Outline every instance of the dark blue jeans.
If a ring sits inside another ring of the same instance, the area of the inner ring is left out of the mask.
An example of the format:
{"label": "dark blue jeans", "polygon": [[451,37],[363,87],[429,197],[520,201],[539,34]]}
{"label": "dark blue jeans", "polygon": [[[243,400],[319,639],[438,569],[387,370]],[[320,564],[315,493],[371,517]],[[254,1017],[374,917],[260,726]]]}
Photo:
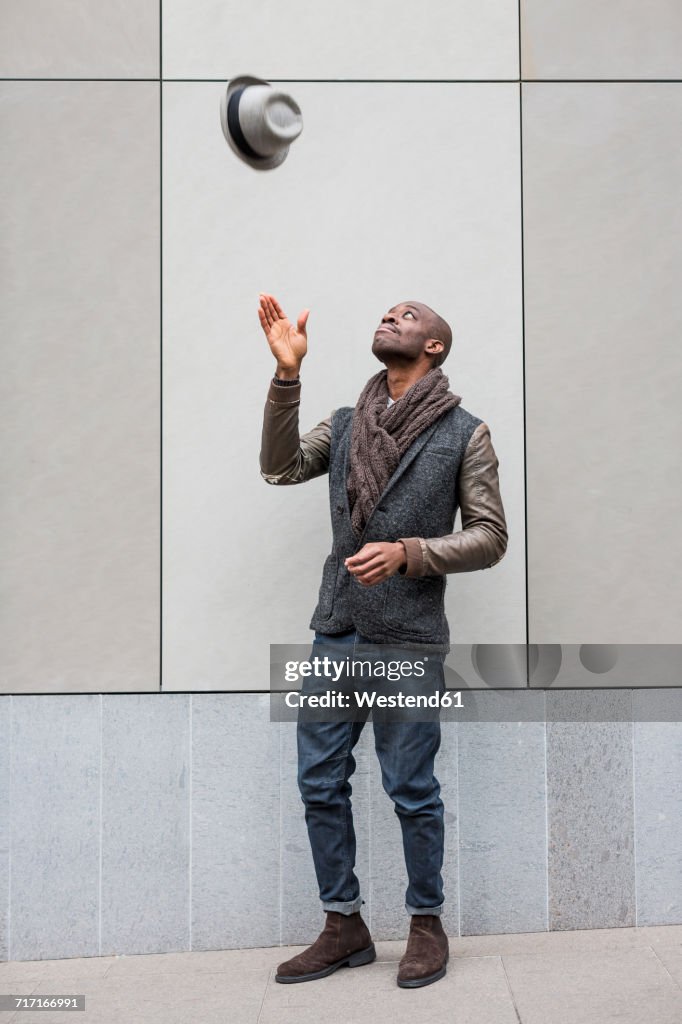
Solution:
{"label": "dark blue jeans", "polygon": [[[350,780],[356,766],[353,750],[362,732],[365,721],[304,721],[299,710],[297,729],[298,761],[298,784],[305,807],[305,817],[323,909],[349,914],[358,911],[362,903],[358,878],[355,873],[356,842],[350,797],[352,792]],[[376,712],[372,714],[375,745],[381,769],[383,787],[392,801],[401,825],[408,882],[404,906],[409,914],[441,915],[443,904],[444,805],[440,797],[440,786],[434,774],[434,761],[441,741],[440,720],[381,721]],[[334,636],[315,633],[311,657],[334,650],[342,659],[355,654],[357,645],[370,643],[356,631]],[[428,658],[431,689],[445,689],[443,669],[444,654],[430,654]]]}

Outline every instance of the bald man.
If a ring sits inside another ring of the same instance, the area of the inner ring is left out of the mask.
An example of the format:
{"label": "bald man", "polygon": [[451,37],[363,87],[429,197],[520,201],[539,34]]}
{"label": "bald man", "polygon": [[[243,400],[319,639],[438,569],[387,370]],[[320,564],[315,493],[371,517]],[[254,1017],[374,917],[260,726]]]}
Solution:
{"label": "bald man", "polygon": [[[333,654],[352,660],[361,645],[420,658],[425,685],[444,694],[444,662],[450,635],[444,604],[446,575],[494,567],[506,552],[508,537],[498,478],[498,462],[487,423],[463,408],[440,367],[451,350],[452,330],[441,316],[421,301],[402,302],[386,311],[373,335],[372,352],[385,368],[369,379],[354,407],[341,407],[303,436],[299,435],[300,369],[307,350],[307,308],[292,325],[274,296],[262,293],[259,302],[258,317],[277,365],[265,405],[260,462],[261,477],[269,484],[294,485],[328,473],[333,545],[323,567],[318,603],[309,626],[315,633],[312,656]],[[355,868],[356,843],[350,799],[355,747],[365,722],[354,717],[319,720],[300,714],[297,722],[298,780],[325,921],[324,930],[306,950],[278,966],[276,982],[293,983],[317,980],[344,966],[356,967],[373,962],[377,954],[360,910],[363,901]],[[406,949],[397,974],[398,986],[416,989],[444,977],[450,949],[441,921],[443,906],[444,809],[433,767],[441,738],[439,717],[393,719],[373,713],[374,740],[384,785],[400,822],[408,883],[404,903],[411,922]],[[458,508],[463,529],[452,532]]]}

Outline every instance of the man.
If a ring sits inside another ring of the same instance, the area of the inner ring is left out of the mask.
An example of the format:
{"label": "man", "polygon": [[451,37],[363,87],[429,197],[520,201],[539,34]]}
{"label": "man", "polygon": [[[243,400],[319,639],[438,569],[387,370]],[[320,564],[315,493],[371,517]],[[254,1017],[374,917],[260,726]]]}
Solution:
{"label": "man", "polygon": [[[386,312],[375,332],[371,351],[385,368],[369,379],[354,408],[339,408],[305,435],[299,437],[300,368],[307,351],[307,309],[291,324],[273,295],[261,293],[258,314],[277,366],[265,407],[260,462],[261,474],[267,483],[291,486],[329,472],[333,548],[324,565],[319,600],[309,627],[315,631],[314,649],[323,644],[353,656],[357,645],[368,643],[429,650],[428,664],[444,689],[443,659],[449,648],[449,629],[444,610],[445,574],[491,568],[504,556],[508,537],[497,472],[498,464],[487,424],[464,409],[440,368],[451,348],[452,334],[447,322],[422,302],[403,302]],[[363,721],[306,721],[299,715],[297,728],[299,784],[326,923],[321,935],[304,952],[279,965],[276,980],[285,984],[322,978],[340,967],[370,963],[376,955],[368,928],[361,917],[349,783],[355,764],[352,753],[363,726]],[[440,741],[440,720],[381,721],[373,717],[374,735],[384,784],[401,824],[408,881],[405,906],[410,918],[409,938],[396,980],[401,987],[420,987],[444,977],[449,950],[440,918],[443,906],[443,806],[433,768]],[[452,533],[458,506],[461,510],[462,530]]]}

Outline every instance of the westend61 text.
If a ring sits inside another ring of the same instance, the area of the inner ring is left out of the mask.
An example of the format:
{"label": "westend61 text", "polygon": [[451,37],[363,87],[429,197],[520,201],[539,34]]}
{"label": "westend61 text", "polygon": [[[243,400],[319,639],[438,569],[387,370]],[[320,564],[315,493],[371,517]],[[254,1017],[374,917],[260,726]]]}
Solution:
{"label": "westend61 text", "polygon": [[354,701],[357,707],[402,708],[438,708],[462,708],[461,691],[441,691],[428,695],[419,695],[398,693],[389,695],[372,692],[355,692],[351,694],[331,690],[320,694],[306,694],[296,691],[287,692],[285,702],[288,707],[293,708],[305,706],[319,708],[348,708],[352,706],[351,702]]}

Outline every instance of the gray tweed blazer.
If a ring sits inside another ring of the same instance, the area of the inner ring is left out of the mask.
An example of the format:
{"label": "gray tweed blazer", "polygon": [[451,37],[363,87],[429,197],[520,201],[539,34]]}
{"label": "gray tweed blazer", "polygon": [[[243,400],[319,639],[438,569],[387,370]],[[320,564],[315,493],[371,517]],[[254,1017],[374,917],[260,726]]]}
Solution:
{"label": "gray tweed blazer", "polygon": [[359,540],[352,529],[346,484],[353,412],[351,407],[340,407],[332,415],[329,463],[329,490],[333,537],[332,551],[325,561],[317,605],[309,627],[330,635],[354,627],[372,642],[403,646],[428,645],[439,651],[449,651],[449,628],[444,609],[444,597],[447,578],[445,574],[427,575],[414,578],[399,574],[371,587],[360,585],[345,568],[344,560],[371,541],[392,541],[411,536],[439,537],[452,532],[458,507],[457,479],[461,462],[474,430],[483,421],[467,411],[460,404],[443,416],[416,439],[404,455],[380,498]]}

